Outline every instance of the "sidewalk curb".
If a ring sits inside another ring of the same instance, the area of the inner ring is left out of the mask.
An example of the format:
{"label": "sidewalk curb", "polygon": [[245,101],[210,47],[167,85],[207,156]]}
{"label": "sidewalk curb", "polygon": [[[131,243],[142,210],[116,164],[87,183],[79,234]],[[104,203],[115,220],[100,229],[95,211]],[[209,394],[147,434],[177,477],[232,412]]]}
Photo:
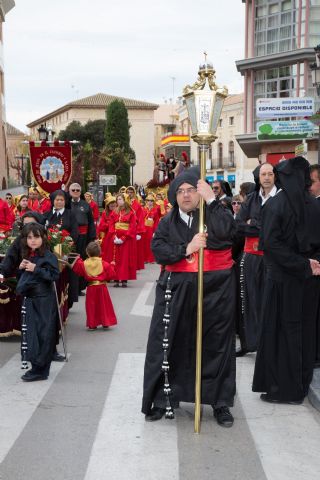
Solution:
{"label": "sidewalk curb", "polygon": [[320,368],[316,368],[315,370],[314,368],[313,378],[309,388],[308,397],[309,400],[313,407],[319,411],[320,411]]}

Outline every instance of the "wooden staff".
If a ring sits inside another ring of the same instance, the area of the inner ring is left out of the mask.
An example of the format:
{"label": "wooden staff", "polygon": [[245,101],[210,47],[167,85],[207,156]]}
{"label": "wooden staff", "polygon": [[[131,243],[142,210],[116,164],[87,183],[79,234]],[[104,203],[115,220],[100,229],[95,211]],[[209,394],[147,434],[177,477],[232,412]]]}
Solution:
{"label": "wooden staff", "polygon": [[[195,391],[195,408],[194,429],[195,433],[200,433],[201,405],[201,387],[202,353],[202,329],[203,307],[203,271],[204,249],[200,247],[198,259],[198,287],[197,310],[197,324],[196,347],[196,368]],[[206,167],[206,157],[207,145],[200,144],[200,179],[205,181]],[[199,233],[205,233],[204,215],[205,211],[205,204],[204,199],[200,196],[199,213]]]}

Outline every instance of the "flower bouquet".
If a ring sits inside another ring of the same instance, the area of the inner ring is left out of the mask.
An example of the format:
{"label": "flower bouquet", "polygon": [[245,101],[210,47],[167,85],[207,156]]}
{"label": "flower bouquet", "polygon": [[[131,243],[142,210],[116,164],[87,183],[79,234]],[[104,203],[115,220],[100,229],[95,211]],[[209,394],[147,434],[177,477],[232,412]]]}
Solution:
{"label": "flower bouquet", "polygon": [[68,257],[74,249],[74,243],[70,234],[67,230],[62,229],[58,226],[54,226],[47,229],[47,236],[48,240],[51,250],[55,253],[58,258],[59,262],[64,266],[68,259]]}

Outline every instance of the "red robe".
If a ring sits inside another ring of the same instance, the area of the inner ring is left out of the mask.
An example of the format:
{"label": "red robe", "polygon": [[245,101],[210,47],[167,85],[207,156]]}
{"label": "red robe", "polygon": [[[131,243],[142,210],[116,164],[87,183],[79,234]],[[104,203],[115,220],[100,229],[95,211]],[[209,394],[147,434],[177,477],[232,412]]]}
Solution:
{"label": "red robe", "polygon": [[144,218],[145,228],[146,232],[144,236],[144,255],[146,263],[151,263],[155,262],[154,256],[151,250],[151,243],[153,235],[159,222],[160,216],[160,212],[157,205],[150,210],[146,206],[144,209]]}
{"label": "red robe", "polygon": [[[103,261],[100,257],[91,257],[84,261],[80,258],[77,259],[73,267],[73,271],[78,275],[85,278],[88,282],[86,293],[86,313],[87,317],[86,326],[89,328],[95,328],[100,325],[105,326],[117,325],[117,320],[109,293],[107,287],[106,282],[115,276],[114,267],[108,263]],[[104,282],[106,283],[94,284],[96,282]]]}
{"label": "red robe", "polygon": [[0,199],[0,230],[1,232],[5,232],[11,229],[12,225],[12,215],[8,205],[7,202],[2,199]]}
{"label": "red robe", "polygon": [[89,204],[91,208],[94,221],[97,222],[99,218],[99,208],[97,204],[97,203],[92,200],[91,200]]}
{"label": "red robe", "polygon": [[8,203],[9,211],[10,209],[11,219],[11,226],[12,228],[14,221],[15,223],[16,215],[16,206],[14,204],[10,205]]}
{"label": "red robe", "polygon": [[[109,229],[113,241],[116,237],[123,241],[123,244],[119,245],[113,244],[113,257],[116,264],[115,271],[116,269],[116,280],[131,280],[136,279],[136,268],[137,262],[136,255],[136,217],[134,211],[130,210],[127,214],[124,209],[119,212],[111,211]],[[123,224],[122,226],[118,224]]]}
{"label": "red robe", "polygon": [[136,245],[137,247],[137,270],[145,269],[144,262],[144,246],[143,239],[145,231],[144,220],[144,213],[142,207],[137,199],[133,199],[132,204],[131,202],[131,207],[134,211],[136,215],[136,233],[141,237],[139,241],[138,239]]}
{"label": "red robe", "polygon": [[35,199],[36,200],[33,200],[29,198],[28,201],[28,211],[34,211],[42,213],[41,212],[39,200]]}
{"label": "red robe", "polygon": [[52,208],[50,199],[44,197],[39,203],[40,212],[43,214],[50,211]]}
{"label": "red robe", "polygon": [[113,249],[114,251],[113,235],[110,234],[109,230],[110,216],[110,212],[109,214],[104,210],[101,216],[100,222],[97,228],[98,235],[101,240],[102,238],[101,247],[101,255],[103,260],[110,263],[113,259]]}

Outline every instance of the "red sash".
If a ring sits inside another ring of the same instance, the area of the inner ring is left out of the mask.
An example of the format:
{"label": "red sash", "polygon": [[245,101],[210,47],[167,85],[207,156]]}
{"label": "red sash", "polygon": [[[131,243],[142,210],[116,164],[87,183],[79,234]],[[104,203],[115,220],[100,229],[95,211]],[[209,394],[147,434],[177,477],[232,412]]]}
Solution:
{"label": "red sash", "polygon": [[264,252],[258,248],[259,246],[259,237],[246,237],[245,239],[244,252],[247,253],[263,256],[264,254]]}
{"label": "red sash", "polygon": [[80,235],[84,235],[88,233],[88,226],[86,225],[81,225],[78,227],[78,231]]}
{"label": "red sash", "polygon": [[[230,269],[234,263],[232,257],[231,248],[223,250],[204,250],[204,272],[211,271]],[[185,258],[173,264],[164,266],[166,271],[177,272],[198,272],[198,251]]]}

